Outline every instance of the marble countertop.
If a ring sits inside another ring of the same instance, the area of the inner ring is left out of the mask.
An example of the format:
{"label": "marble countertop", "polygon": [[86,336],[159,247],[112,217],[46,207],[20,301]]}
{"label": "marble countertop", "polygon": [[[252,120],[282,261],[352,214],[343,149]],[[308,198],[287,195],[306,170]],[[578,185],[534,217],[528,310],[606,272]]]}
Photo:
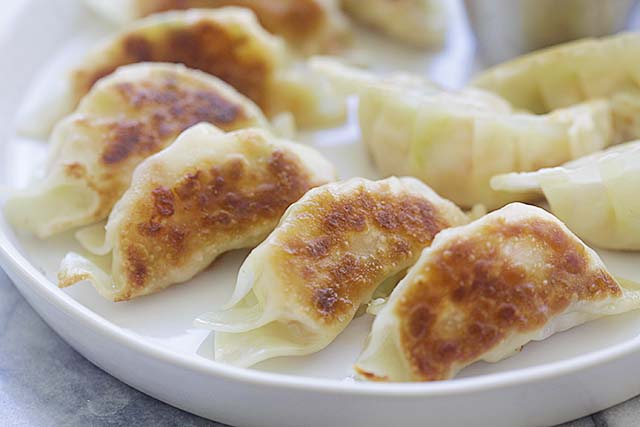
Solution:
{"label": "marble countertop", "polygon": [[[34,311],[16,289],[4,272],[0,269],[0,424],[10,426],[119,426],[142,425],[167,426],[202,426],[223,427],[225,425],[203,419],[167,405],[131,388],[98,368],[84,358],[61,339]],[[640,396],[602,412],[565,424],[564,427],[620,427],[637,425],[640,418]]]}

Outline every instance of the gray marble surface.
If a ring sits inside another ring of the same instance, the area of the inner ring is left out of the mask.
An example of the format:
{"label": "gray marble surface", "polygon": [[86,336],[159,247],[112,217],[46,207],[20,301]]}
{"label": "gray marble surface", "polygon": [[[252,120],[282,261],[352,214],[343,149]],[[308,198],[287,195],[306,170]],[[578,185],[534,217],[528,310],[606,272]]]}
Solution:
{"label": "gray marble surface", "polygon": [[[203,419],[167,405],[133,389],[96,367],[69,346],[47,326],[22,297],[1,269],[0,271],[0,426],[148,426],[202,426],[225,427],[221,424]],[[564,427],[623,427],[640,425],[640,397],[605,411],[565,424]]]}

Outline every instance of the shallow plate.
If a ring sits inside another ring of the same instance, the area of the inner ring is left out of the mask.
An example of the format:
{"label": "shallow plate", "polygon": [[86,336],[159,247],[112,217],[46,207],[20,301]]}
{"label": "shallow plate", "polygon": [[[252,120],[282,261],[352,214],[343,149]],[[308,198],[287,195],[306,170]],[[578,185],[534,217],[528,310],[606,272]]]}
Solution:
{"label": "shallow plate", "polygon": [[[337,426],[438,425],[541,425],[557,423],[600,410],[640,393],[640,378],[635,374],[640,355],[640,312],[600,320],[527,346],[520,354],[497,364],[479,363],[463,371],[459,379],[427,384],[375,384],[354,382],[350,366],[360,350],[372,319],[368,316],[359,317],[328,348],[312,356],[271,360],[251,370],[237,369],[211,361],[213,342],[209,332],[193,327],[193,318],[224,303],[232,290],[237,270],[247,252],[235,252],[222,256],[208,270],[189,283],[130,302],[114,304],[101,299],[89,285],[79,285],[63,291],[54,286],[56,267],[66,251],[79,248],[69,234],[44,241],[13,232],[0,218],[0,263],[27,299],[59,334],[92,362],[134,387],[179,408],[225,423],[244,426]],[[35,0],[24,4],[0,46],[2,77],[0,81],[0,188],[22,186],[37,172],[47,148],[42,142],[16,138],[14,130],[17,107],[42,94],[49,79],[56,78],[67,61],[82,52],[96,38],[112,29],[72,1]],[[473,59],[458,5],[451,10],[454,20],[453,39],[445,52],[431,57],[398,47],[366,33],[360,36],[364,54],[375,51],[385,67],[428,72],[432,78],[454,87],[464,81],[472,69]],[[301,140],[319,149],[334,161],[342,177],[376,176],[352,123],[347,127],[301,136]],[[640,280],[640,255],[608,252],[601,254],[614,273]]]}

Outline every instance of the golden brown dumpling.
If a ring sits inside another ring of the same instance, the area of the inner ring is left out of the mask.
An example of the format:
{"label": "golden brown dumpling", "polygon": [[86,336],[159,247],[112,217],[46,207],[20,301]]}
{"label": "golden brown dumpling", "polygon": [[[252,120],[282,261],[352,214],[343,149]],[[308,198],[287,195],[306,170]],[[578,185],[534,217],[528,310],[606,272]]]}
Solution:
{"label": "golden brown dumpling", "polygon": [[313,73],[302,63],[295,60],[280,38],[271,35],[259,25],[253,13],[246,9],[229,7],[218,9],[195,9],[161,13],[135,22],[131,26],[94,49],[71,74],[72,98],[76,101],[86,94],[98,79],[113,72],[118,66],[140,62],[162,62],[181,63],[191,68],[198,69],[220,78],[251,99],[270,117],[283,112],[289,112],[293,114],[299,127],[307,127],[333,125],[345,119],[344,103],[338,98],[332,96],[331,86],[319,76]]}
{"label": "golden brown dumpling", "polygon": [[226,131],[247,127],[269,127],[268,123],[257,106],[248,99],[220,80],[210,75],[175,64],[145,63],[122,67],[115,73],[99,81],[83,99],[75,112],[59,123],[52,135],[52,143],[45,178],[25,190],[17,193],[6,202],[5,212],[12,223],[33,232],[42,238],[73,228],[89,224],[106,218],[116,202],[128,187],[134,169],[141,161],[172,143],[180,132],[199,122],[208,122]]}
{"label": "golden brown dumpling", "polygon": [[287,355],[302,355],[318,351],[333,341],[352,319],[361,305],[368,303],[374,292],[384,283],[395,284],[405,269],[414,263],[422,249],[430,244],[434,236],[442,229],[465,223],[468,219],[455,205],[439,196],[418,180],[411,178],[393,178],[377,181],[355,178],[344,182],[332,183],[312,190],[291,206],[273,233],[248,256],[241,268],[235,291],[227,310],[201,316],[202,323],[216,330],[215,343],[215,359],[240,366],[248,366],[269,358]]}
{"label": "golden brown dumpling", "polygon": [[106,272],[93,263],[77,254],[71,253],[63,260],[58,277],[60,286],[64,287],[88,279],[105,298],[120,301],[155,292],[173,284],[186,281],[205,268],[218,256],[229,250],[255,246],[262,241],[277,224],[285,209],[311,188],[334,180],[334,167],[316,151],[304,145],[278,139],[263,130],[245,129],[226,134],[209,124],[199,124],[183,132],[171,146],[141,163],[136,170],[130,187],[114,207],[106,226],[106,234],[95,236],[85,231],[79,234],[82,243],[96,255],[109,255],[110,265]]}
{"label": "golden brown dumpling", "polygon": [[442,231],[394,290],[386,305],[379,311],[364,349],[355,366],[357,372],[365,379],[384,381],[429,381],[450,379],[461,369],[479,360],[495,362],[512,355],[531,340],[543,340],[551,335],[599,317],[621,313],[640,307],[640,291],[624,288],[613,278],[595,252],[579,240],[556,218],[540,208],[515,203],[466,225]]}
{"label": "golden brown dumpling", "polygon": [[89,4],[102,14],[117,22],[126,22],[159,12],[193,8],[217,8],[227,6],[236,6],[251,9],[256,15],[262,26],[272,33],[281,36],[290,44],[304,53],[327,52],[339,50],[348,39],[350,30],[348,21],[341,12],[336,0],[86,0]]}

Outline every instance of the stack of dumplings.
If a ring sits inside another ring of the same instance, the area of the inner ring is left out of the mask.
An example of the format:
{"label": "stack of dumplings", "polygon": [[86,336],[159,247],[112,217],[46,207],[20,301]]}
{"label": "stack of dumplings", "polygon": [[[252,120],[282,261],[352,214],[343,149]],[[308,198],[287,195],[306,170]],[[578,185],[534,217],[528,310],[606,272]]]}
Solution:
{"label": "stack of dumplings", "polygon": [[[358,315],[375,315],[369,336],[353,367],[358,379],[376,381],[446,381],[476,361],[496,362],[518,352],[524,345],[597,318],[640,309],[640,286],[612,274],[589,244],[606,249],[640,250],[640,98],[639,33],[580,41],[534,53],[490,69],[459,90],[446,89],[420,76],[403,73],[381,76],[328,57],[307,58],[309,54],[342,52],[351,37],[350,16],[415,47],[441,45],[446,27],[444,2],[437,0],[299,0],[181,0],[86,0],[95,10],[123,26],[71,69],[58,105],[32,134],[46,134],[51,143],[44,176],[25,189],[13,192],[4,205],[5,216],[15,227],[43,239],[71,230],[84,250],[66,253],[57,275],[60,288],[88,281],[103,298],[116,302],[132,300],[192,279],[228,250],[252,249],[240,268],[232,296],[224,307],[197,316],[196,324],[214,331],[214,360],[245,368],[275,357],[309,355],[328,347]],[[333,165],[318,150],[292,140],[296,130],[343,125],[348,96],[358,99],[357,116],[361,139],[382,179],[354,178],[339,180]]]}

